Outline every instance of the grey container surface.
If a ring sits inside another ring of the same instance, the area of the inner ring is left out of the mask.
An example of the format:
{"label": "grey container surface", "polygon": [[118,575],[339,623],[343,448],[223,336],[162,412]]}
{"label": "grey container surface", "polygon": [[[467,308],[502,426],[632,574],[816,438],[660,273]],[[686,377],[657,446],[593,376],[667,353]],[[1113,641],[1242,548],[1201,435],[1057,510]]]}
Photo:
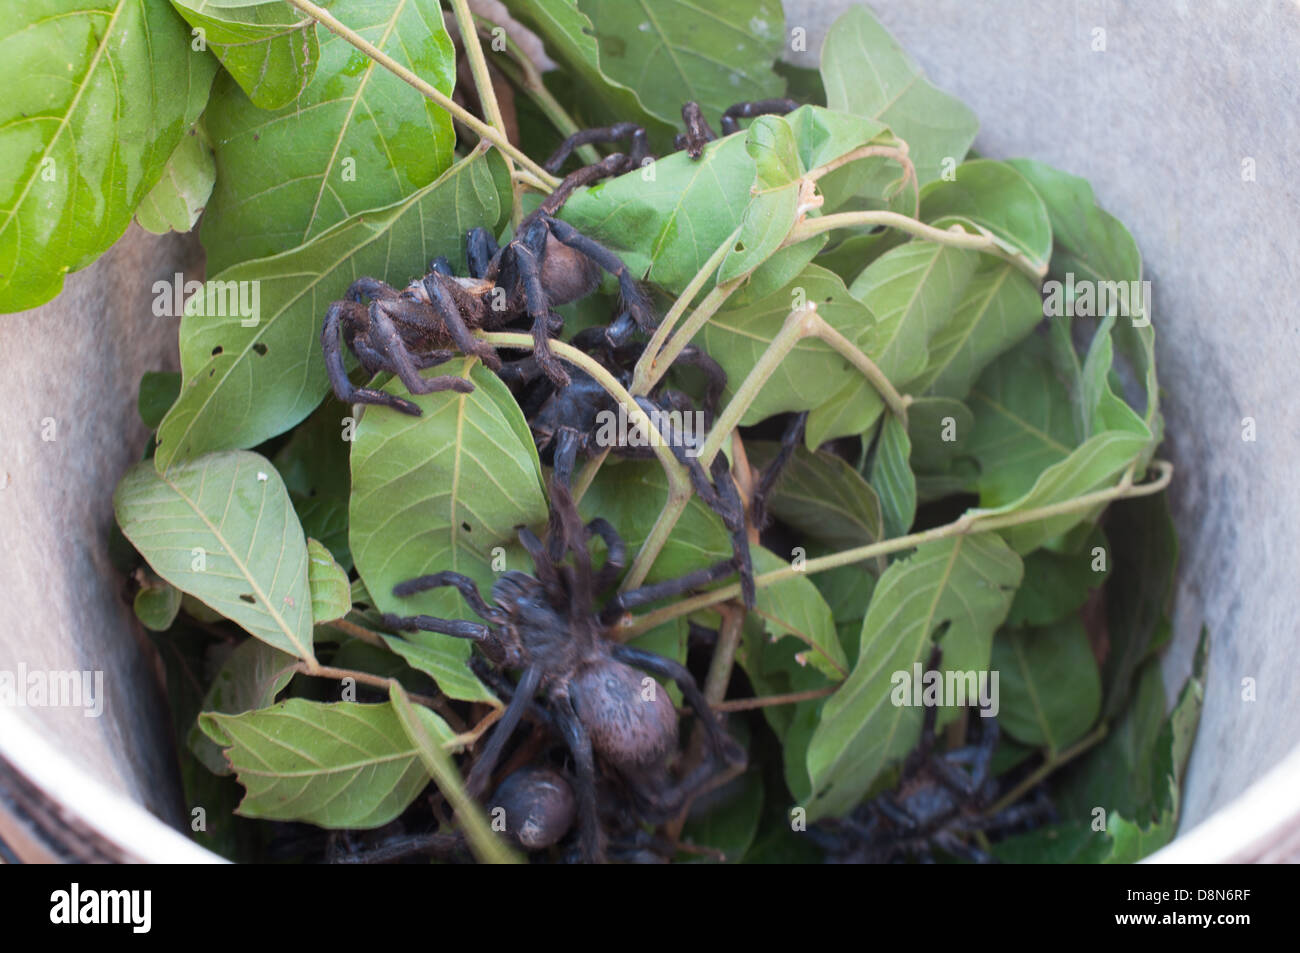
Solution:
{"label": "grey container surface", "polygon": [[[1166,682],[1174,692],[1185,676],[1202,623],[1212,638],[1206,705],[1186,784],[1180,836],[1157,860],[1280,859],[1300,853],[1300,680],[1296,680],[1300,503],[1291,468],[1300,447],[1300,408],[1293,399],[1300,344],[1294,289],[1300,286],[1300,124],[1293,97],[1300,84],[1300,7],[1295,3],[1079,2],[880,0],[872,7],[933,80],[968,103],[982,120],[976,149],[992,157],[1033,156],[1091,180],[1100,202],[1133,230],[1152,281],[1167,438],[1163,453],[1178,466],[1171,494],[1182,543],[1172,647],[1165,657]],[[0,754],[87,823],[140,859],[196,859],[202,854],[169,826],[185,818],[170,767],[168,719],[138,631],[105,557],[113,485],[145,443],[132,403],[141,372],[175,365],[174,320],[151,315],[152,282],[180,270],[199,278],[192,239],[150,237],[134,229],[102,261],[70,279],[62,298],[34,312],[0,318],[0,394],[8,411],[0,417],[0,581],[0,668],[104,670],[107,707],[98,720],[69,711],[0,708]],[[826,30],[848,1],[787,2],[787,27],[806,29],[808,53],[790,55],[813,66]],[[1243,418],[1253,418],[1258,439],[1243,441]],[[56,440],[41,440],[46,417],[56,421]],[[1243,697],[1243,679],[1254,679],[1255,701]]]}

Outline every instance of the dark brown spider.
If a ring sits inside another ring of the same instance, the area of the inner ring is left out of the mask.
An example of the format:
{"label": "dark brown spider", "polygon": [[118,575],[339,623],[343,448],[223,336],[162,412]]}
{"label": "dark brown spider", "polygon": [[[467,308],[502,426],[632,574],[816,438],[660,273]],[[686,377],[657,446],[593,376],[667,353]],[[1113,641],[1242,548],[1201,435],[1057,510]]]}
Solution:
{"label": "dark brown spider", "polygon": [[[609,126],[581,130],[568,137],[544,164],[544,168],[553,173],[560,169],[575,149],[583,145],[615,142],[625,139],[629,141],[629,149],[617,173],[621,174],[639,167],[652,158],[646,133],[643,127],[633,122],[623,122]],[[674,138],[674,149],[684,149],[692,159],[698,159],[707,143],[718,138],[704,116],[699,104],[692,101],[681,107],[685,131]],[[737,103],[726,109],[720,119],[724,137],[739,130],[739,120],[765,115],[785,115],[801,105],[788,97]]]}
{"label": "dark brown spider", "polygon": [[370,375],[385,371],[395,373],[412,395],[448,390],[466,393],[474,389],[470,382],[454,374],[425,378],[419,371],[448,361],[457,352],[477,356],[493,370],[502,366],[493,346],[473,337],[474,329],[498,329],[524,317],[530,320],[537,363],[557,386],[566,386],[570,377],[551,352],[548,341],[563,325],[551,308],[582,298],[595,289],[602,269],[618,278],[627,323],[651,331],[656,324],[649,302],[624,263],[611,251],[553,216],[575,189],[619,172],[626,160],[616,154],[597,164],[574,171],[520,224],[512,241],[500,249],[487,231],[479,227],[468,234],[467,250],[470,278],[456,277],[445,257],[432,261],[428,273],[400,291],[377,279],[361,277],[326,312],[321,337],[327,372],[336,396],[345,402],[385,405],[416,417],[422,412],[415,403],[370,387],[355,387],[348,378],[341,347],[346,344]]}
{"label": "dark brown spider", "polygon": [[[827,860],[837,863],[882,863],[912,861],[932,863],[935,848],[953,858],[981,864],[997,862],[993,857],[967,838],[977,832],[997,836],[1030,828],[1050,818],[1055,811],[1044,796],[1014,804],[990,816],[983,813],[997,798],[998,785],[990,766],[1000,735],[994,718],[972,717],[970,723],[979,725],[975,744],[938,754],[933,751],[937,707],[926,707],[920,743],[905,760],[895,790],[882,793],[842,820],[825,822],[812,830],[827,851]],[[938,668],[937,647],[929,667]]]}
{"label": "dark brown spider", "polygon": [[[404,597],[436,587],[454,586],[484,623],[427,616],[385,616],[388,626],[398,630],[426,630],[474,640],[497,668],[522,671],[506,709],[468,774],[466,790],[481,798],[510,737],[539,694],[545,699],[545,714],[570,751],[574,762],[581,856],[586,861],[604,860],[604,834],[599,821],[597,759],[626,783],[645,817],[670,817],[721,765],[743,766],[745,753],[725,732],[687,669],[673,660],[608,639],[609,632],[629,610],[703,586],[736,570],[732,560],[673,579],[616,594],[598,613],[594,599],[618,578],[625,566],[625,545],[612,526],[601,518],[584,525],[566,487],[552,483],[551,518],[545,545],[526,528],[518,536],[534,561],[536,576],[517,571],[504,572],[492,586],[493,605],[486,604],[472,579],[454,572],[439,572],[395,585],[393,594]],[[678,715],[666,693],[642,672],[674,680],[698,716],[709,738],[714,758],[675,784],[667,769],[678,748]],[[591,537],[601,537],[608,551],[599,572],[593,569],[588,547]],[[567,551],[573,555],[573,566],[562,563]]]}

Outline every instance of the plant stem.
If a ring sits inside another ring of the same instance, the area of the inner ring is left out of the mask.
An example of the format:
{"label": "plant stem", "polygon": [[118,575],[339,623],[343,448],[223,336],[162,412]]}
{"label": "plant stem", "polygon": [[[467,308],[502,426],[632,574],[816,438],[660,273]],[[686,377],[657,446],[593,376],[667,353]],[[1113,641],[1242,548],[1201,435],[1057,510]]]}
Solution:
{"label": "plant stem", "polygon": [[634,378],[634,387],[639,394],[649,393],[693,338],[748,276],[743,275],[728,282],[716,285],[700,303],[691,315],[657,354],[647,360],[649,347],[638,364],[638,373],[643,362],[646,366],[642,382],[638,384]]}
{"label": "plant stem", "polygon": [[1010,252],[1003,248],[990,233],[982,229],[979,234],[973,234],[957,225],[941,229],[893,211],[874,210],[836,213],[799,222],[792,230],[782,247],[801,242],[818,234],[840,228],[856,228],[883,225],[897,228],[912,235],[952,247],[970,249],[997,256],[1012,263],[1029,277],[1037,287],[1048,272],[1046,264],[1035,264],[1022,254]]}
{"label": "plant stem", "polygon": [[729,684],[735,656],[741,637],[746,614],[742,607],[731,606],[722,606],[720,610],[722,621],[703,692],[711,707],[715,708],[722,702]]}
{"label": "plant stem", "polygon": [[[350,678],[359,683],[386,690],[396,683],[394,679],[360,671],[331,667],[318,664],[314,666],[302,660],[294,667],[297,672],[313,677],[341,680]],[[427,696],[412,694],[411,698],[426,707],[434,708],[436,704],[435,700]]]}
{"label": "plant stem", "polygon": [[[593,378],[622,406],[630,421],[648,436],[650,446],[666,472],[670,494],[684,491],[688,498],[692,492],[689,477],[684,468],[658,435],[651,420],[623,386],[609,371],[584,352],[562,341],[552,340],[550,346],[555,355],[578,367]],[[480,332],[475,335],[495,346],[530,350],[535,346],[531,335],[512,332]]]}
{"label": "plant stem", "polygon": [[1042,765],[1026,777],[1008,793],[985,811],[985,816],[991,816],[1005,809],[1018,801],[1050,774],[1085,752],[1104,739],[1108,732],[1108,724],[1103,721],[1093,731],[1070,747],[1055,755],[1046,755]]}
{"label": "plant stem", "polygon": [[906,425],[907,419],[907,408],[912,401],[911,395],[901,395],[877,365],[849,339],[818,315],[815,315],[813,334],[825,342],[854,365],[872,385],[892,412]]}
{"label": "plant stem", "polygon": [[[1173,465],[1165,461],[1156,460],[1151,463],[1161,473],[1153,482],[1138,485],[1126,484],[1123,480],[1118,485],[1054,504],[1005,514],[984,515],[977,511],[970,511],[951,523],[920,532],[874,543],[806,561],[801,569],[786,567],[756,576],[754,582],[760,588],[775,584],[800,574],[821,572],[916,547],[924,543],[959,535],[984,532],[1047,519],[1104,504],[1117,499],[1151,495],[1165,489],[1172,478]],[[620,638],[631,638],[673,619],[733,598],[740,592],[740,584],[728,584],[663,608],[640,615],[620,629]]]}
{"label": "plant stem", "polygon": [[790,704],[796,704],[800,702],[829,696],[838,688],[838,684],[798,692],[723,701],[711,705],[715,711],[735,712]]}
{"label": "plant stem", "polygon": [[292,6],[303,12],[362,52],[442,108],[482,138],[491,143],[507,156],[527,169],[550,189],[558,185],[559,180],[548,173],[512,144],[504,134],[478,118],[411,71],[394,60],[341,22],[326,10],[308,0],[285,0]]}

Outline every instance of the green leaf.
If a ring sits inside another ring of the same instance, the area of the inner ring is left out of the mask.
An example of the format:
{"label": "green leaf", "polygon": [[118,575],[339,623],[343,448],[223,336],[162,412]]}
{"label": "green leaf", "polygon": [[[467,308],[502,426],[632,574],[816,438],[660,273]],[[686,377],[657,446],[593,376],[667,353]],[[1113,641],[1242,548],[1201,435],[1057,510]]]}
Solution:
{"label": "green leaf", "polygon": [[1027,744],[1046,747],[1052,756],[1084,736],[1100,715],[1101,695],[1100,673],[1083,625],[1077,618],[1068,618],[1045,628],[1011,630],[999,634],[993,645],[991,670],[1000,673],[1000,700],[999,724],[1012,737]]}
{"label": "green leaf", "polygon": [[384,640],[388,647],[409,665],[433,679],[441,691],[450,698],[466,701],[480,701],[499,706],[498,700],[474,675],[467,665],[469,643],[463,642],[452,642],[449,637],[429,632],[411,632],[402,637],[384,635]]}
{"label": "green leaf", "polygon": [[313,623],[318,624],[342,618],[351,610],[350,587],[347,574],[324,545],[315,539],[308,538],[308,578],[312,604]]}
{"label": "green leaf", "polygon": [[212,454],[177,465],[162,475],[148,461],[134,465],[120,481],[114,496],[114,511],[122,531],[158,575],[179,589],[195,597],[262,640],[301,659],[312,661],[312,607],[307,572],[307,546],[280,476],[269,462],[255,453],[238,451]]}
{"label": "green leaf", "polygon": [[917,498],[915,477],[910,465],[911,445],[906,425],[895,414],[886,414],[881,424],[881,431],[875,450],[869,480],[880,501],[885,537],[890,538],[907,534],[915,518]]}
{"label": "green leaf", "polygon": [[[928,341],[951,320],[953,312],[979,261],[979,254],[917,239],[891,250],[872,262],[849,288],[849,292],[868,307],[878,320],[849,337],[876,363],[895,388],[903,388],[925,371],[928,361]],[[858,376],[810,414],[805,435],[810,447],[838,437],[863,433],[873,424],[883,408],[883,401],[869,382]]]}
{"label": "green leaf", "polygon": [[1113,714],[1124,705],[1136,671],[1160,646],[1168,633],[1178,555],[1178,543],[1166,493],[1117,502],[1107,516],[1113,543],[1108,553],[1115,567],[1106,591],[1106,615],[1110,645],[1103,672],[1106,689],[1106,714]]}
{"label": "green leaf", "polygon": [[831,27],[822,50],[821,71],[829,107],[885,122],[906,143],[922,185],[939,177],[944,161],[960,162],[973,142],[979,123],[970,109],[926,80],[919,67],[865,6],[855,6],[846,11]]}
{"label": "green leaf", "polygon": [[858,803],[882,769],[911,750],[918,740],[922,719],[922,708],[895,704],[892,699],[897,672],[910,679],[913,665],[927,661],[933,639],[939,636],[945,670],[979,671],[987,669],[994,630],[1002,623],[1022,574],[1020,558],[995,535],[985,534],[939,540],[920,546],[910,557],[893,563],[880,578],[862,627],[861,645],[853,671],[826,704],[822,719],[813,735],[806,759],[815,794],[807,802],[809,819],[842,814]]}
{"label": "green leaf", "polygon": [[[290,699],[268,708],[236,715],[205,713],[199,718],[203,731],[225,750],[225,755],[247,792],[238,812],[246,817],[300,821],[337,829],[366,829],[380,827],[397,817],[427,785],[429,776],[391,703],[365,704],[346,702],[324,703]],[[450,741],[453,732],[433,712],[420,708],[418,717],[439,742]]]}
{"label": "green leaf", "polygon": [[[462,375],[476,384],[470,394],[447,391],[411,398],[424,410],[418,419],[376,406],[366,410],[358,426],[352,452],[351,547],[358,571],[379,610],[403,615],[426,614],[449,618],[475,618],[454,588],[446,588],[400,599],[391,593],[396,583],[432,572],[451,570],[470,576],[485,590],[493,584],[495,551],[516,538],[516,527],[545,521],[547,510],[537,454],[521,411],[501,380],[473,359],[459,359],[437,370]],[[414,666],[430,674],[449,695],[491,699],[465,667],[471,644],[439,633],[409,633],[400,653]],[[460,660],[460,678],[449,677],[452,659]],[[402,386],[394,381],[386,385],[390,391]]]}
{"label": "green leaf", "polygon": [[283,477],[305,533],[323,543],[344,570],[350,572],[353,564],[348,542],[348,510],[350,491],[350,471],[349,450],[356,423],[351,408],[329,396],[311,416],[294,430],[292,435],[276,454],[272,461]]}
{"label": "green leaf", "polygon": [[[1092,535],[1077,551],[1060,553],[1042,549],[1024,557],[1025,575],[1008,615],[1007,625],[1016,627],[1049,625],[1077,612],[1084,604],[1092,591],[1101,587],[1109,575],[1112,561],[1106,538],[1100,529],[1094,529]],[[1094,551],[1098,546],[1103,550],[1100,561]]]}
{"label": "green leaf", "polygon": [[258,108],[275,109],[292,103],[309,83],[320,58],[315,21],[278,0],[172,0],[172,5],[198,33],[201,29],[204,42]]}
{"label": "green leaf", "polygon": [[[812,581],[805,576],[795,576],[776,584],[764,587],[757,591],[754,613],[774,641],[790,635],[808,646],[794,657],[800,665],[809,664],[833,680],[843,679],[848,673],[848,662],[840,645],[831,610]],[[787,568],[789,563],[762,547],[750,546],[756,575]]]}
{"label": "green leaf", "polygon": [[593,99],[598,103],[597,115],[606,122],[634,121],[645,128],[652,139],[671,140],[678,117],[673,115],[666,123],[647,112],[634,89],[624,85],[602,71],[599,51],[591,21],[574,0],[506,0],[511,15],[529,27],[543,39],[549,55],[563,65],[581,89],[585,105],[590,106]]}
{"label": "green leaf", "polygon": [[466,230],[481,224],[494,231],[509,203],[503,204],[494,170],[501,162],[477,153],[450,169],[440,180],[385,209],[359,214],[299,248],[267,259],[245,262],[221,272],[188,302],[179,332],[184,385],[181,395],[159,428],[157,464],[163,470],[174,462],[209,450],[253,446],[303,420],[329,390],[319,338],[325,311],[359,275],[373,275],[403,286],[410,277],[424,273],[431,258],[442,253],[454,260],[462,258]]}
{"label": "green leaf", "polygon": [[973,224],[989,231],[1003,248],[1010,252],[1022,254],[1037,267],[1046,269],[1052,250],[1052,231],[1047,209],[1042,200],[1027,179],[1013,165],[988,159],[975,159],[956,167],[954,178],[932,181],[921,190],[921,220],[943,228],[954,221]]}
{"label": "green leaf", "polygon": [[[296,671],[297,659],[256,639],[250,639],[243,642],[232,651],[221,666],[211,684],[201,705],[201,711],[235,715],[273,705],[277,695],[288,685]],[[216,743],[203,732],[196,719],[190,726],[185,740],[190,750],[213,774],[231,775],[231,768]]]}
{"label": "green leaf", "polygon": [[180,610],[182,594],[179,590],[165,582],[155,586],[144,586],[136,594],[133,601],[133,609],[140,622],[151,631],[162,632],[170,628]]}
{"label": "green leaf", "polygon": [[1034,286],[1015,266],[997,259],[985,257],[956,305],[951,319],[929,340],[929,359],[924,371],[911,385],[913,389],[935,395],[961,399],[966,397],[974,383],[993,360],[1025,338],[1042,317],[1042,303]]}
{"label": "green leaf", "polygon": [[[748,771],[739,780],[739,790],[717,803],[711,804],[710,809],[702,816],[691,816],[683,827],[682,842],[698,847],[708,847],[723,854],[722,863],[737,863],[747,852],[757,833],[763,804],[764,786],[762,777],[755,771]],[[696,854],[681,856],[684,863],[701,863],[709,859]]]}
{"label": "green leaf", "polygon": [[798,218],[801,169],[793,131],[782,117],[762,116],[752,123],[745,137],[747,151],[755,161],[757,179],[751,191],[752,196],[742,218],[738,236],[719,267],[717,277],[719,283],[728,282],[752,271],[774,254],[793,228]]}
{"label": "green leaf", "polygon": [[[881,503],[873,489],[856,470],[840,457],[828,452],[811,452],[800,445],[788,462],[767,501],[767,509],[790,527],[836,551],[862,546],[879,541],[882,537]],[[746,452],[752,465],[766,470],[780,449],[777,442],[746,441]]]}
{"label": "green leaf", "polygon": [[[870,310],[852,296],[836,274],[811,264],[784,286],[755,301],[716,313],[699,333],[698,342],[727,372],[726,398],[733,395],[782,329],[789,312],[804,303],[814,303],[820,316],[851,340],[874,322]],[[752,425],[774,414],[820,407],[840,390],[853,386],[862,379],[858,371],[820,339],[802,339],[783,360],[747,410],[741,424]]]}
{"label": "green leaf", "polygon": [[724,110],[737,101],[780,97],[786,84],[771,68],[781,55],[785,39],[784,16],[779,0],[715,0],[705,8],[683,0],[635,0],[579,0],[579,7],[591,18],[600,52],[600,64],[605,75],[637,91],[647,110],[668,124],[678,125],[683,102],[698,101],[711,122],[716,122]]}
{"label": "green leaf", "polygon": [[959,400],[939,397],[922,397],[914,400],[907,408],[907,433],[911,445],[910,462],[915,472],[933,474],[948,472],[957,457],[963,453],[974,428],[974,416],[968,407]]}
{"label": "green leaf", "polygon": [[190,51],[188,29],[167,5],[146,0],[91,0],[77,5],[58,0],[33,0],[10,7],[0,30],[0,84],[7,92],[0,118],[0,260],[0,311],[9,312],[33,308],[59,294],[65,274],[90,264],[124,232],[140,202],[157,183],[182,137],[203,111],[216,66],[211,57]]}
{"label": "green leaf", "polygon": [[196,123],[181,140],[169,159],[160,179],[143,199],[136,211],[136,221],[146,230],[158,234],[174,231],[184,233],[192,230],[204,208],[215,182],[215,164],[211,146],[202,123]]}
{"label": "green leaf", "polygon": [[[308,87],[292,103],[275,110],[258,109],[227,75],[219,78],[205,121],[215,147],[218,178],[201,229],[210,273],[221,272],[240,262],[263,258],[308,243],[340,223],[407,198],[442,175],[453,162],[454,131],[448,113],[342,39],[328,32],[321,37],[318,68]],[[338,0],[330,11],[357,33],[447,95],[454,83],[454,52],[437,3],[432,0]],[[456,237],[457,230],[433,240],[445,247]]]}
{"label": "green leaf", "polygon": [[147,372],[143,374],[138,388],[137,409],[143,423],[151,430],[156,429],[170,407],[178,397],[181,386],[181,374],[173,372]]}

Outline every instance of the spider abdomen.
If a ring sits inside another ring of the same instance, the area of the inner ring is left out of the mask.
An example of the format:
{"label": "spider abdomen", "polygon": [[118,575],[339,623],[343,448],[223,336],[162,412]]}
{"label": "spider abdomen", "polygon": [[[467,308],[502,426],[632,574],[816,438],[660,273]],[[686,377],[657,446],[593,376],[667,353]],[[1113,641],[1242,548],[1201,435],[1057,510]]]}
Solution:
{"label": "spider abdomen", "polygon": [[493,809],[499,807],[503,810],[506,831],[526,849],[534,850],[546,847],[559,841],[572,826],[576,811],[576,802],[571,786],[558,772],[550,768],[526,767],[514,772],[499,785],[492,804]]}
{"label": "spider abdomen", "polygon": [[654,679],[623,664],[610,660],[587,667],[575,676],[570,691],[575,709],[582,723],[590,733],[593,749],[619,767],[639,767],[662,761],[677,746],[677,713],[667,693]]}

